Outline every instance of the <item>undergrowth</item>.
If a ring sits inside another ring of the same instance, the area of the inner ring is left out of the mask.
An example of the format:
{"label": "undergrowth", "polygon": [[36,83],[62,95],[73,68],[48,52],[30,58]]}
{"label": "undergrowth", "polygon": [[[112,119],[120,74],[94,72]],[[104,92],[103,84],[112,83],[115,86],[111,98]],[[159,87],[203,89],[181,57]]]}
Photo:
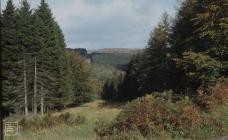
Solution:
{"label": "undergrowth", "polygon": [[215,118],[210,112],[206,112],[199,107],[198,105],[193,103],[190,99],[184,98],[177,100],[170,100],[172,97],[161,96],[155,95],[148,95],[144,97],[136,99],[126,105],[123,110],[112,123],[106,124],[102,121],[98,123],[95,129],[96,134],[102,139],[106,139],[108,138],[112,140],[118,139],[120,137],[125,137],[121,135],[127,135],[132,133],[130,132],[137,132],[137,136],[147,138],[157,137],[161,137],[167,134],[173,138],[205,139],[220,136],[224,134],[224,121]]}
{"label": "undergrowth", "polygon": [[52,128],[62,124],[71,125],[80,125],[85,123],[86,121],[86,117],[79,114],[76,117],[71,114],[68,111],[67,113],[63,113],[59,115],[55,115],[55,116],[51,114],[47,114],[47,115],[43,117],[37,116],[30,118],[25,118],[21,119],[19,123],[22,128],[23,131],[28,131],[26,130],[32,131],[37,131],[42,130],[48,128]]}

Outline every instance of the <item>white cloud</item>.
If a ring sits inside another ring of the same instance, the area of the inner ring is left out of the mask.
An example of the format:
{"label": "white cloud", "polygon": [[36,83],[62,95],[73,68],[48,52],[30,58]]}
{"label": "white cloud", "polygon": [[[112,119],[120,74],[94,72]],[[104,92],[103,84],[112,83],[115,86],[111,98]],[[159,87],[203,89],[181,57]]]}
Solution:
{"label": "white cloud", "polygon": [[[66,40],[68,47],[86,47],[89,49],[93,48],[122,47],[131,47],[135,48],[142,47],[146,46],[148,37],[150,32],[160,19],[161,15],[165,10],[172,15],[174,14],[174,4],[176,0],[69,0],[65,1],[61,0],[47,0],[51,7],[55,18],[58,22],[63,30]],[[32,1],[32,5],[37,5],[39,2]]]}
{"label": "white cloud", "polygon": [[[104,47],[142,47],[146,46],[147,40],[149,34],[153,27],[157,24],[160,19],[161,15],[165,10],[173,14],[173,5],[169,5],[169,8],[163,5],[166,0],[110,0],[104,1],[94,4],[84,0],[73,0],[72,2],[57,8],[53,9],[56,18],[58,22],[59,22],[65,33],[68,44],[68,47],[87,47],[91,48]],[[136,39],[134,34],[138,34]]]}

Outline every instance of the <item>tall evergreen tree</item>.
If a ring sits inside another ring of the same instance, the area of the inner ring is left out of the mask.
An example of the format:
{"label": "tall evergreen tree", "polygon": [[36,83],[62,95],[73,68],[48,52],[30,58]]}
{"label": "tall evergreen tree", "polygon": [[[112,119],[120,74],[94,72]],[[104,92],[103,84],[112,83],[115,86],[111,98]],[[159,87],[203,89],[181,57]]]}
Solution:
{"label": "tall evergreen tree", "polygon": [[[40,20],[41,23],[42,21],[42,25],[38,27],[41,28],[40,31],[39,37],[42,43],[40,45],[40,53],[37,53],[36,57],[37,65],[37,75],[34,77],[37,77],[37,84],[39,84],[39,86],[35,86],[41,90],[41,85],[45,86],[42,89],[46,90],[45,96],[46,106],[51,109],[54,108],[59,104],[60,100],[58,97],[58,92],[57,94],[56,89],[58,89],[57,80],[56,80],[58,77],[57,73],[58,63],[57,61],[58,55],[56,52],[57,50],[55,32],[55,23],[50,9],[47,3],[43,0],[41,0],[41,3],[38,9],[36,10],[35,15],[36,20]],[[35,101],[34,105],[37,104]],[[34,91],[36,90],[37,91],[35,88]],[[36,101],[38,101],[37,98]]]}
{"label": "tall evergreen tree", "polygon": [[[225,62],[227,49],[226,44],[222,38],[225,38],[224,31],[225,30],[224,26],[220,26],[222,21],[224,21],[226,11],[222,9],[225,7],[225,2],[217,1],[211,1],[187,0],[182,3],[179,11],[173,26],[172,30],[172,34],[170,35],[171,41],[171,47],[172,57],[177,63],[178,68],[174,69],[180,74],[175,77],[181,82],[177,82],[173,89],[180,93],[180,92],[189,94],[196,93],[196,89],[202,86],[202,79],[200,79],[200,75],[193,80],[189,74],[198,73],[197,69],[200,69],[201,69],[199,64],[204,65],[204,71],[211,71],[210,74],[208,72],[205,76],[207,82],[208,79],[215,81],[217,81],[216,79],[220,77],[218,72],[216,71],[220,69],[219,63],[217,60]],[[207,65],[207,63],[211,63],[211,66]],[[192,65],[189,68],[187,64]],[[185,62],[184,64],[180,64],[181,62]],[[219,55],[216,56],[216,51]],[[194,67],[198,68],[194,70]],[[210,82],[206,84],[207,86]],[[188,67],[188,70],[185,68]],[[222,70],[225,72],[225,69]]]}
{"label": "tall evergreen tree", "polygon": [[151,36],[148,42],[148,46],[144,54],[145,58],[143,64],[144,69],[143,69],[142,73],[143,73],[140,78],[142,83],[142,86],[140,87],[142,91],[140,91],[146,93],[162,91],[170,88],[168,86],[169,70],[169,48],[170,50],[169,41],[169,35],[170,31],[169,18],[167,13],[164,13],[162,17],[161,21],[151,34]]}
{"label": "tall evergreen tree", "polygon": [[[65,48],[65,42],[63,34],[57,23],[55,21],[53,17],[50,9],[48,5],[45,0],[41,0],[41,4],[35,13],[35,19],[43,23],[39,25],[40,31],[39,37],[42,43],[39,45],[40,47],[40,54],[37,54],[37,68],[38,72],[38,81],[37,81],[39,85],[43,85],[42,89],[47,92],[45,94],[46,107],[53,108],[60,109],[65,105],[66,97],[71,93],[69,77],[68,72],[68,59],[67,54]],[[39,80],[41,78],[42,76],[42,80]],[[39,86],[40,90],[42,88]],[[47,85],[48,82],[48,87]]]}
{"label": "tall evergreen tree", "polygon": [[57,66],[58,64],[58,73],[59,79],[58,77],[59,83],[59,89],[57,89],[59,93],[59,95],[61,99],[61,104],[65,106],[70,103],[71,99],[69,98],[71,97],[73,93],[72,92],[71,81],[69,71],[70,71],[69,64],[69,57],[66,51],[66,46],[64,36],[61,29],[60,29],[59,25],[55,22],[55,26],[56,44],[57,42],[56,46],[58,57]]}
{"label": "tall evergreen tree", "polygon": [[22,55],[21,59],[23,59],[23,63],[24,79],[24,105],[25,115],[28,115],[28,111],[29,109],[28,104],[29,106],[28,99],[30,90],[28,89],[28,85],[31,81],[30,74],[32,69],[31,64],[31,53],[33,41],[33,36],[31,31],[32,29],[32,11],[28,2],[26,1],[28,0],[24,0],[21,2],[21,6],[17,11],[17,22],[18,28],[17,26],[18,41],[18,45],[21,49],[22,51]]}
{"label": "tall evergreen tree", "polygon": [[22,49],[18,44],[18,38],[17,29],[18,29],[16,12],[12,0],[8,0],[7,3],[6,7],[3,11],[2,20],[2,35],[3,33],[1,45],[2,49],[2,72],[3,100],[3,106],[8,109],[19,112],[22,111],[23,107],[22,105],[23,103],[22,96],[24,95],[23,92],[23,62],[21,58],[21,55]]}
{"label": "tall evergreen tree", "polygon": [[201,5],[202,9],[202,10],[198,12],[198,13],[193,20],[198,27],[198,29],[194,32],[199,33],[199,38],[206,40],[205,43],[208,47],[208,49],[206,53],[212,57],[222,62],[223,66],[222,71],[222,75],[227,76],[228,76],[228,46],[227,48],[228,38],[227,36],[228,32],[228,11],[227,13],[228,7],[227,9],[228,1],[226,0],[217,0],[211,1],[207,0],[205,1],[198,1],[197,5]]}
{"label": "tall evergreen tree", "polygon": [[142,96],[141,91],[140,93],[139,89],[141,85],[141,83],[139,79],[139,78],[142,73],[142,63],[144,60],[144,56],[141,54],[137,54],[132,57],[130,62],[129,62],[125,76],[123,82],[122,87],[120,92],[121,96],[120,100],[130,100],[135,98],[138,97]]}
{"label": "tall evergreen tree", "polygon": [[205,43],[206,40],[201,39],[195,31],[199,28],[198,25],[196,25],[194,20],[193,20],[200,11],[202,11],[202,6],[198,4],[198,0],[184,0],[181,4],[180,8],[174,21],[172,28],[172,33],[170,36],[172,51],[174,56],[180,58],[184,52],[189,51],[196,52],[200,52],[204,51],[208,49],[208,47]]}

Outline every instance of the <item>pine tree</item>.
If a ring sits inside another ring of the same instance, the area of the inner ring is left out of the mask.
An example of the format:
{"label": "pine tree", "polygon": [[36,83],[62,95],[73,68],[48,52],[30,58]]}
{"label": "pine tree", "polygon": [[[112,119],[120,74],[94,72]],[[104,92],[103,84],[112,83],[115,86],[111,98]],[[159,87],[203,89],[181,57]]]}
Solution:
{"label": "pine tree", "polygon": [[144,95],[139,92],[141,85],[141,83],[139,77],[141,76],[142,72],[142,62],[145,60],[143,54],[141,54],[137,53],[139,54],[134,55],[131,59],[128,65],[127,69],[122,85],[123,88],[121,88],[120,95],[121,98],[120,99],[124,101],[129,100],[131,100],[138,97]]}
{"label": "pine tree", "polygon": [[42,87],[45,92],[45,98],[46,106],[51,109],[52,108],[60,107],[61,100],[59,94],[57,91],[58,88],[59,90],[60,84],[58,80],[59,76],[58,75],[58,55],[59,57],[58,51],[55,31],[56,33],[55,23],[50,9],[47,3],[43,0],[42,0],[40,5],[38,9],[36,10],[35,15],[35,20],[37,20],[42,23],[39,27],[40,28],[39,33],[41,44],[39,45],[38,43],[40,49],[40,53],[36,55],[37,63],[37,84],[40,84],[36,87],[40,89],[41,89],[41,84],[44,86]]}
{"label": "pine tree", "polygon": [[141,92],[149,93],[152,92],[156,92],[165,90],[169,89],[168,85],[169,71],[169,41],[169,35],[170,31],[169,18],[167,13],[164,13],[161,21],[151,34],[151,36],[148,42],[148,46],[145,51],[144,55],[145,59],[143,63],[144,70],[141,72],[143,73],[140,77],[142,83]]}
{"label": "pine tree", "polygon": [[1,45],[2,47],[2,72],[3,78],[2,76],[3,96],[3,106],[8,109],[14,112],[14,111],[21,112],[23,108],[22,104],[23,100],[22,100],[24,96],[23,91],[24,84],[23,79],[23,58],[21,54],[22,50],[22,49],[18,44],[18,36],[17,31],[18,27],[17,22],[17,14],[15,10],[15,8],[12,2],[12,0],[8,0],[7,3],[5,10],[3,10],[2,21],[2,35],[3,33]]}
{"label": "pine tree", "polygon": [[176,17],[172,26],[172,32],[170,36],[171,47],[172,47],[171,51],[174,52],[171,54],[178,58],[180,58],[183,52],[189,51],[198,52],[205,51],[203,50],[207,49],[204,43],[204,41],[199,38],[195,32],[196,29],[198,29],[198,26],[196,26],[194,20],[193,20],[198,12],[202,10],[202,7],[199,5],[197,3],[198,0],[184,0],[181,4],[180,9],[179,9]]}
{"label": "pine tree", "polygon": [[[4,97],[4,107],[12,112],[16,111],[20,112],[24,111],[26,116],[31,109],[36,115],[38,112],[38,108],[40,107],[41,114],[44,114],[45,110],[54,109],[60,109],[72,103],[73,95],[72,88],[76,86],[81,91],[76,93],[83,98],[83,102],[91,99],[90,93],[93,91],[93,87],[88,85],[93,81],[90,78],[90,69],[84,60],[80,60],[79,66],[74,72],[76,72],[78,77],[71,78],[72,73],[70,65],[69,56],[66,50],[66,46],[64,36],[59,26],[52,16],[51,10],[45,0],[41,0],[41,4],[33,13],[27,0],[22,0],[19,9],[15,10],[12,0],[8,0],[6,8],[3,12],[1,20],[2,26],[2,33],[4,34],[1,45],[3,54],[2,58],[4,66],[2,70],[4,77],[2,77]],[[76,80],[80,81],[76,85],[72,85],[72,80]]]}
{"label": "pine tree", "polygon": [[70,69],[69,68],[69,57],[66,51],[66,46],[64,36],[61,29],[60,29],[59,25],[55,22],[55,28],[56,42],[56,46],[58,57],[57,66],[58,64],[58,69],[57,69],[59,77],[57,80],[59,80],[59,89],[57,89],[59,93],[59,96],[61,99],[60,105],[61,104],[65,106],[68,105],[71,101],[70,97],[72,97],[72,92],[71,81],[69,73]]}
{"label": "pine tree", "polygon": [[28,104],[28,94],[29,96],[28,84],[29,84],[31,80],[29,78],[30,76],[26,74],[30,73],[31,69],[30,62],[28,61],[32,58],[31,57],[30,55],[33,42],[32,43],[33,35],[31,34],[32,26],[32,11],[28,2],[26,1],[28,0],[24,0],[21,2],[21,6],[17,11],[17,22],[18,28],[17,26],[18,42],[18,46],[22,49],[23,61],[24,65],[23,63],[24,69],[23,67],[24,73],[24,105],[25,115],[28,115],[28,109],[29,111]]}
{"label": "pine tree", "polygon": [[228,14],[227,9],[228,1],[226,0],[216,0],[212,1],[206,0],[208,1],[198,1],[198,5],[202,5],[202,10],[195,16],[194,20],[193,20],[198,27],[198,29],[194,32],[199,33],[199,38],[206,40],[205,43],[208,47],[207,53],[212,57],[217,59],[221,61],[223,63],[222,74],[226,76],[228,76],[228,49],[227,45],[228,39],[227,35],[228,33]]}

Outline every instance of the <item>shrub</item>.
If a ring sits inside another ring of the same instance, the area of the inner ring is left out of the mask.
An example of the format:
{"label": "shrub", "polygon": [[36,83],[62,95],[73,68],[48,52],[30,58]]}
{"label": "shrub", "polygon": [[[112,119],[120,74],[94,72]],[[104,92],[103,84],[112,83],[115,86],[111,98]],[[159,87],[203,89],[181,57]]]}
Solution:
{"label": "shrub", "polygon": [[41,130],[47,128],[52,128],[56,126],[61,124],[72,125],[80,125],[85,123],[86,121],[86,120],[85,116],[80,115],[80,114],[75,117],[73,115],[68,112],[67,113],[63,113],[59,115],[55,115],[55,116],[51,114],[47,114],[46,116],[42,117],[36,116],[30,119],[24,118],[20,120],[20,124],[22,127],[22,128],[24,131],[29,130]]}
{"label": "shrub", "polygon": [[222,133],[222,125],[220,122],[216,121],[212,118],[204,117],[203,113],[188,99],[183,99],[174,102],[163,96],[159,97],[157,94],[157,97],[151,95],[147,95],[147,96],[140,98],[134,100],[126,105],[123,110],[118,116],[113,123],[109,124],[104,124],[100,126],[99,131],[96,131],[98,136],[103,137],[116,135],[123,132],[128,132],[132,131],[137,130],[145,137],[154,137],[161,136],[164,131],[170,134],[174,137],[187,137],[189,138],[196,137],[193,132],[200,129],[209,128],[217,133],[216,134]]}
{"label": "shrub", "polygon": [[145,140],[145,139],[141,134],[139,131],[131,131],[127,132],[124,132],[118,133],[114,135],[105,136],[101,138],[98,138],[98,140]]}
{"label": "shrub", "polygon": [[196,101],[197,104],[201,107],[209,110],[212,111],[219,105],[221,105],[228,102],[228,81],[225,81],[225,82],[217,84],[216,86],[210,88],[209,91],[210,91],[209,94],[202,94],[204,93],[200,90],[198,90],[198,95]]}

